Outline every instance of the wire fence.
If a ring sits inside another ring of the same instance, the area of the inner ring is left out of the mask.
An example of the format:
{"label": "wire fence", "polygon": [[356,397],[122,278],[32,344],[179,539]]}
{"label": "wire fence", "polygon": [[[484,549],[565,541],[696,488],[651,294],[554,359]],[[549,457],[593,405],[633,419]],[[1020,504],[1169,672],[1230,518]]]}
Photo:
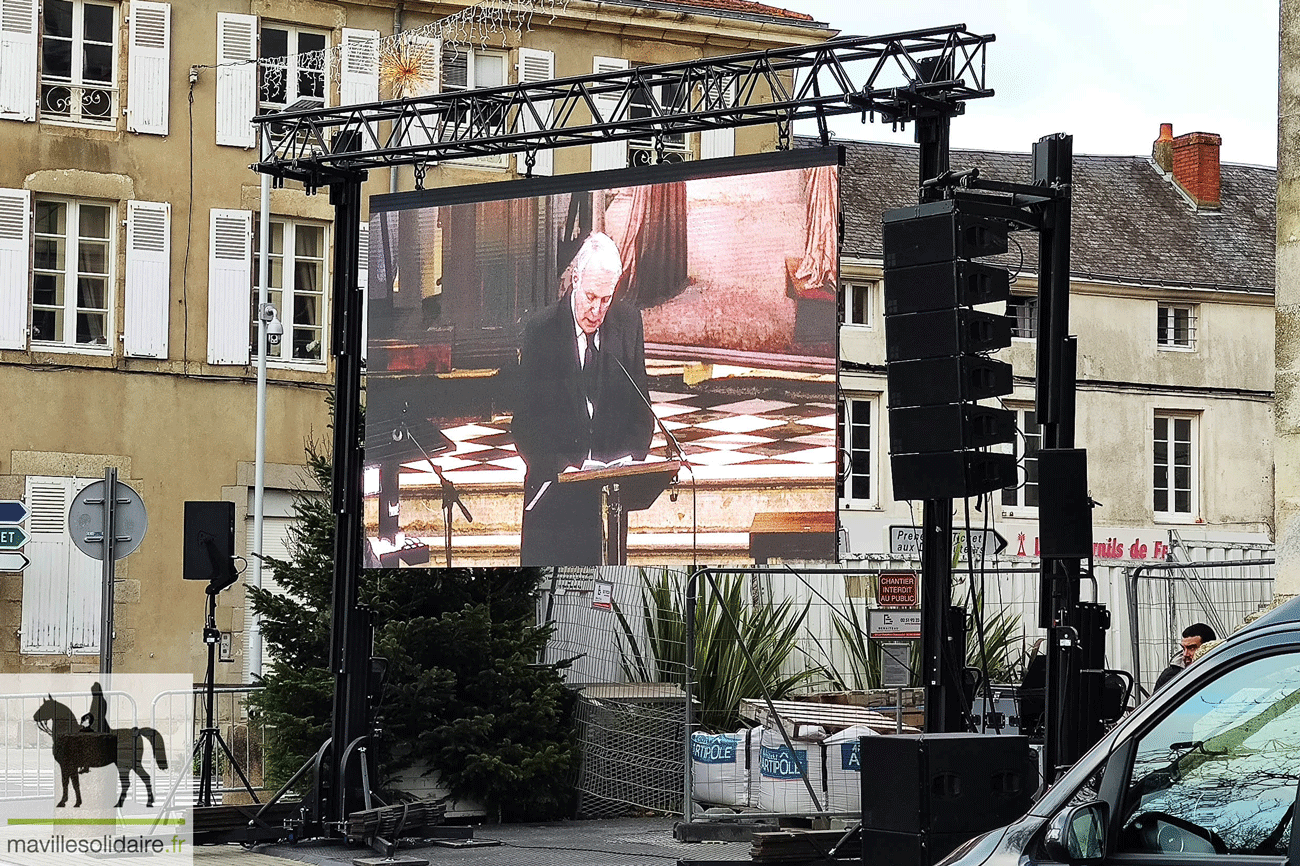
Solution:
{"label": "wire fence", "polygon": [[[920,690],[894,688],[914,685],[918,660],[914,609],[880,606],[880,574],[912,571],[885,566],[869,569],[781,568],[710,572],[700,577],[691,619],[690,575],[683,570],[622,567],[553,570],[541,596],[539,615],[554,626],[544,662],[571,661],[567,682],[578,691],[578,719],[583,758],[577,782],[580,815],[605,817],[643,810],[691,815],[690,789],[697,802],[781,814],[857,812],[859,796],[858,737],[920,723]],[[978,574],[971,604],[978,609],[993,682],[1017,676],[1037,632],[1032,605],[1024,602],[1024,585],[1037,571],[1007,567]]]}
{"label": "wire fence", "polygon": [[[671,568],[552,569],[540,599],[539,616],[554,626],[544,661],[571,660],[567,682],[578,691],[578,718],[583,758],[577,782],[580,815],[603,817],[649,811],[698,816],[702,808],[721,806],[773,814],[856,813],[859,796],[858,736],[912,729],[923,722],[922,690],[893,688],[918,685],[919,647],[914,611],[924,600],[917,595],[912,609],[882,606],[881,577],[916,572],[913,562],[877,561],[864,568],[783,567],[714,572],[698,579],[693,620],[689,573]],[[1167,662],[1183,626],[1205,620],[1223,637],[1272,599],[1272,564],[1265,545],[1186,546],[1179,543],[1179,555],[1205,555],[1206,561],[1151,564],[1099,563],[1085,580],[1083,598],[1107,605],[1114,620],[1107,636],[1107,666],[1131,671],[1147,691]],[[1035,564],[1001,558],[974,572],[960,566],[953,574],[953,602],[968,609],[967,665],[986,670],[990,694],[1007,699],[973,712],[983,720],[995,709],[1009,719],[1016,711],[1011,698],[1044,631],[1038,624],[1039,575]]]}
{"label": "wire fence", "polygon": [[1128,610],[1129,630],[1134,677],[1143,694],[1150,694],[1156,679],[1180,652],[1180,637],[1183,629],[1196,622],[1208,623],[1219,638],[1226,638],[1246,621],[1247,617],[1268,606],[1274,595],[1274,559],[1251,558],[1144,565],[1136,567],[1131,573]]}

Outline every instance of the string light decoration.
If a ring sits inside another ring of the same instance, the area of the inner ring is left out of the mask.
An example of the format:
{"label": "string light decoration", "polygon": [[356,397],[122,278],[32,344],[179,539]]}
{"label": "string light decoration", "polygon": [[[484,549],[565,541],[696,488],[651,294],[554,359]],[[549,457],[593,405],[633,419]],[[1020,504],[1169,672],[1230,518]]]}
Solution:
{"label": "string light decoration", "polygon": [[[483,0],[440,20],[379,39],[377,46],[359,49],[368,56],[351,59],[351,66],[367,68],[372,57],[368,52],[377,51],[381,83],[387,86],[393,98],[431,93],[437,83],[440,46],[462,45],[483,47],[498,40],[501,47],[508,47],[509,36],[531,31],[534,18],[547,15],[552,20],[567,7],[567,0]],[[322,98],[327,69],[329,81],[338,82],[342,59],[342,44],[328,48],[280,57],[269,57],[240,62],[259,64],[261,97],[265,102],[286,91],[286,84],[295,74],[301,82],[306,75],[320,78]]]}

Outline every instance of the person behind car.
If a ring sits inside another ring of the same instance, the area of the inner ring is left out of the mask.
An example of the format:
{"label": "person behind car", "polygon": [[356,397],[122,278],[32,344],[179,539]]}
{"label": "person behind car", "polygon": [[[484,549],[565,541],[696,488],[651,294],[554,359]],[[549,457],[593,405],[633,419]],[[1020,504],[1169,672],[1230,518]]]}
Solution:
{"label": "person behind car", "polygon": [[1197,650],[1204,644],[1218,640],[1213,628],[1204,623],[1194,623],[1183,630],[1181,642],[1181,658],[1171,662],[1169,666],[1165,668],[1157,679],[1153,691],[1159,689],[1190,665],[1197,656]]}

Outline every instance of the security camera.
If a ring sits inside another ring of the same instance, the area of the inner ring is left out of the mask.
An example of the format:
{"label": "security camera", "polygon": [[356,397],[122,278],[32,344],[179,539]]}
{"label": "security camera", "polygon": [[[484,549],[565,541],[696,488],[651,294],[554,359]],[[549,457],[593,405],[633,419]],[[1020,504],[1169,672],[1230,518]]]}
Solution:
{"label": "security camera", "polygon": [[284,327],[278,316],[276,309],[273,304],[268,303],[261,306],[259,312],[260,319],[265,323],[266,335],[268,344],[272,346],[279,346],[284,332]]}

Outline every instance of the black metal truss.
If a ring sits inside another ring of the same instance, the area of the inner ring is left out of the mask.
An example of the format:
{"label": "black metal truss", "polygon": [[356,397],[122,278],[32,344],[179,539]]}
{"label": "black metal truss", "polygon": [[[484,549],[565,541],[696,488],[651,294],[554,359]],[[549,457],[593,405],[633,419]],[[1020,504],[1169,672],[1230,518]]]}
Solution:
{"label": "black metal truss", "polygon": [[855,113],[893,123],[962,114],[965,100],[993,95],[985,83],[985,50],[995,36],[971,34],[962,24],[880,36],[845,36],[812,45],[709,58],[568,78],[356,105],[282,112],[253,118],[271,142],[268,154],[253,169],[316,188],[373,167],[426,164],[473,156],[525,153],[530,166],[538,150],[637,138],[659,140],[668,135],[761,124],[777,124],[787,141],[793,120],[816,118],[823,124],[827,117]]}

